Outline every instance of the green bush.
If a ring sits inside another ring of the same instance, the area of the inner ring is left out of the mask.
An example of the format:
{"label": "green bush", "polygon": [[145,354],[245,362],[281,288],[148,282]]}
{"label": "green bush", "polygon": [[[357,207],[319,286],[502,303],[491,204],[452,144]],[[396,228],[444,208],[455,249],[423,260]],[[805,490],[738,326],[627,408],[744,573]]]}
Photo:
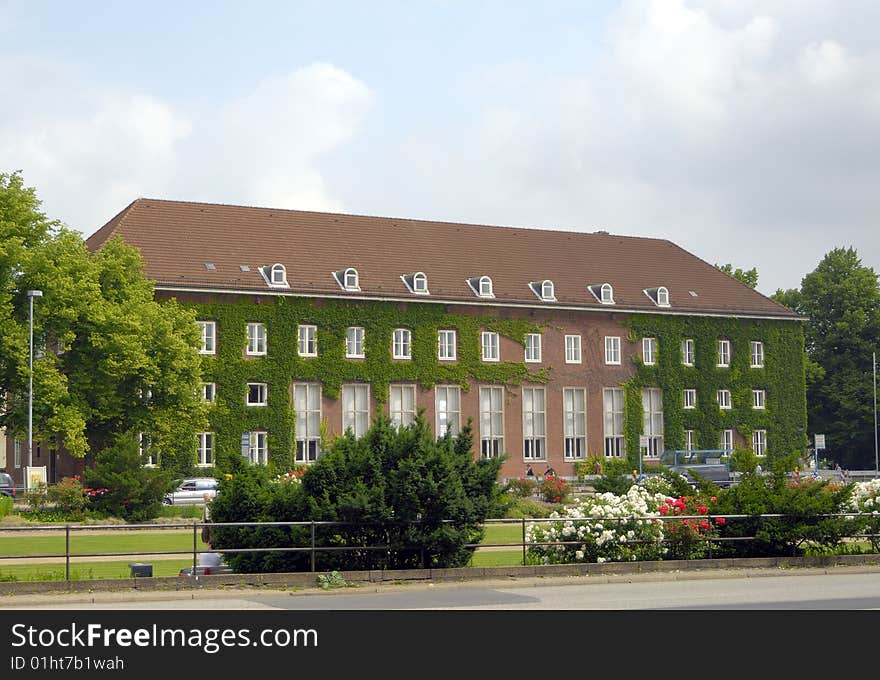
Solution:
{"label": "green bush", "polygon": [[541,497],[545,502],[557,504],[566,502],[572,491],[572,485],[558,476],[552,475],[543,478],[539,485]]}
{"label": "green bush", "polygon": [[86,506],[87,499],[83,492],[83,487],[80,478],[77,476],[62,479],[62,481],[48,488],[47,493],[48,500],[55,505],[57,510],[69,515],[71,519],[80,519]]}
{"label": "green bush", "polygon": [[593,482],[593,488],[598,493],[612,493],[619,496],[625,495],[631,486],[636,483],[632,476],[632,472],[626,459],[613,459],[609,458],[604,463],[602,476],[597,479]]}
{"label": "green bush", "polygon": [[544,503],[532,499],[513,497],[509,496],[503,504],[502,511],[492,518],[520,519],[521,518],[541,518],[548,517],[553,511],[551,507]]}
{"label": "green bush", "polygon": [[515,478],[507,480],[506,493],[519,498],[529,498],[535,494],[537,487],[536,479],[524,477],[522,478]]}
{"label": "green bush", "polygon": [[12,513],[13,511],[13,499],[10,497],[4,495],[0,495],[0,517],[3,517]]}

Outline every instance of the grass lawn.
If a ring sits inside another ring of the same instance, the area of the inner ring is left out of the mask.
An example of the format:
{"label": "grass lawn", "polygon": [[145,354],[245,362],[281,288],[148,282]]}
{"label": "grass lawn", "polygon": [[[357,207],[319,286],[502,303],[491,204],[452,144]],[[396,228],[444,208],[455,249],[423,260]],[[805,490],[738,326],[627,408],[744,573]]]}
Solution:
{"label": "grass lawn", "polygon": [[[42,581],[65,580],[65,564],[0,564],[0,581]],[[76,580],[116,578],[130,578],[129,564],[139,561],[136,559],[116,562],[71,561],[71,579]],[[154,560],[147,562],[153,565],[153,577],[177,576],[181,568],[192,566],[192,558],[188,559]]]}
{"label": "grass lawn", "polygon": [[477,551],[473,555],[469,566],[476,567],[501,567],[522,565],[522,552],[521,549],[517,551]]}
{"label": "grass lawn", "polygon": [[[192,531],[180,532],[164,531],[156,532],[124,530],[108,530],[106,534],[99,535],[83,534],[77,531],[71,531],[70,536],[71,554],[135,552],[158,552],[180,550],[193,550]],[[14,535],[0,536],[0,555],[9,556],[48,555],[65,556],[65,535]],[[198,539],[199,550],[207,549],[199,534]],[[4,568],[0,561],[0,569]]]}

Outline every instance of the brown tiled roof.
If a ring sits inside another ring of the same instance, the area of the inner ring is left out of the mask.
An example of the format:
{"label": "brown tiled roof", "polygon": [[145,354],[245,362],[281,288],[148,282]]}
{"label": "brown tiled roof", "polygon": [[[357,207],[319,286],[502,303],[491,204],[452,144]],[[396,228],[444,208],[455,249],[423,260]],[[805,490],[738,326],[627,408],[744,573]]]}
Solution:
{"label": "brown tiled roof", "polygon": [[[278,263],[285,265],[290,288],[285,293],[518,305],[756,316],[797,319],[798,315],[667,240],[578,232],[477,225],[149,199],[136,199],[86,241],[93,252],[115,234],[140,250],[148,277],[160,288],[230,291],[271,291],[257,268]],[[479,299],[465,281],[485,274],[492,278],[495,300]],[[358,271],[361,292],[344,292],[332,275],[351,266]],[[430,296],[411,294],[400,276],[425,272]],[[541,302],[528,284],[547,279],[554,283],[557,302]],[[608,282],[613,286],[614,306],[600,304],[587,288]],[[661,311],[643,291],[663,286],[669,290],[670,308]]]}

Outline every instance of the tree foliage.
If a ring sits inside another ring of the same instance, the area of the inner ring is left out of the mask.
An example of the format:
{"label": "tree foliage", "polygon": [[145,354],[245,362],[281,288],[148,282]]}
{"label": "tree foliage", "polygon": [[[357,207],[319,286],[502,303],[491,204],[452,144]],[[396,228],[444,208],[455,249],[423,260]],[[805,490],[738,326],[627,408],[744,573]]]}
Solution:
{"label": "tree foliage", "polygon": [[753,289],[757,288],[758,278],[758,273],[756,268],[745,270],[738,268],[734,269],[731,263],[720,265],[716,263],[717,268]]}

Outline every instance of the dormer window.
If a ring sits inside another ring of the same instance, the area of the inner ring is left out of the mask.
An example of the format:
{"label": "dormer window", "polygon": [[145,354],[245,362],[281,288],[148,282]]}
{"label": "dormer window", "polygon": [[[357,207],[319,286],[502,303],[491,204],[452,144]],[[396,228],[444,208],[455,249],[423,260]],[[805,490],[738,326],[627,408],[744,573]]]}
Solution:
{"label": "dormer window", "polygon": [[422,272],[417,272],[411,275],[403,275],[400,277],[410,292],[416,294],[425,295],[429,294],[427,279],[427,276]]}
{"label": "dormer window", "polygon": [[644,292],[658,307],[670,307],[668,288],[660,286],[662,287],[645,289]]}
{"label": "dormer window", "polygon": [[556,300],[554,283],[550,280],[542,280],[544,281],[533,282],[529,283],[530,287],[533,291],[541,300],[555,302]]}
{"label": "dormer window", "polygon": [[284,286],[288,285],[286,277],[286,268],[281,263],[276,263],[271,267],[270,280],[271,284],[276,285],[282,285]]}
{"label": "dormer window", "polygon": [[475,277],[467,280],[468,285],[474,292],[477,296],[487,298],[494,298],[493,285],[492,279],[488,276],[484,275],[479,277]]}
{"label": "dormer window", "polygon": [[589,290],[600,303],[610,305],[615,303],[613,296],[613,289],[610,283],[606,283],[599,285],[594,285],[588,286]]}
{"label": "dormer window", "polygon": [[343,290],[352,291],[360,291],[359,282],[359,276],[357,270],[353,268],[348,268],[346,269],[333,272],[333,275],[337,282]]}

